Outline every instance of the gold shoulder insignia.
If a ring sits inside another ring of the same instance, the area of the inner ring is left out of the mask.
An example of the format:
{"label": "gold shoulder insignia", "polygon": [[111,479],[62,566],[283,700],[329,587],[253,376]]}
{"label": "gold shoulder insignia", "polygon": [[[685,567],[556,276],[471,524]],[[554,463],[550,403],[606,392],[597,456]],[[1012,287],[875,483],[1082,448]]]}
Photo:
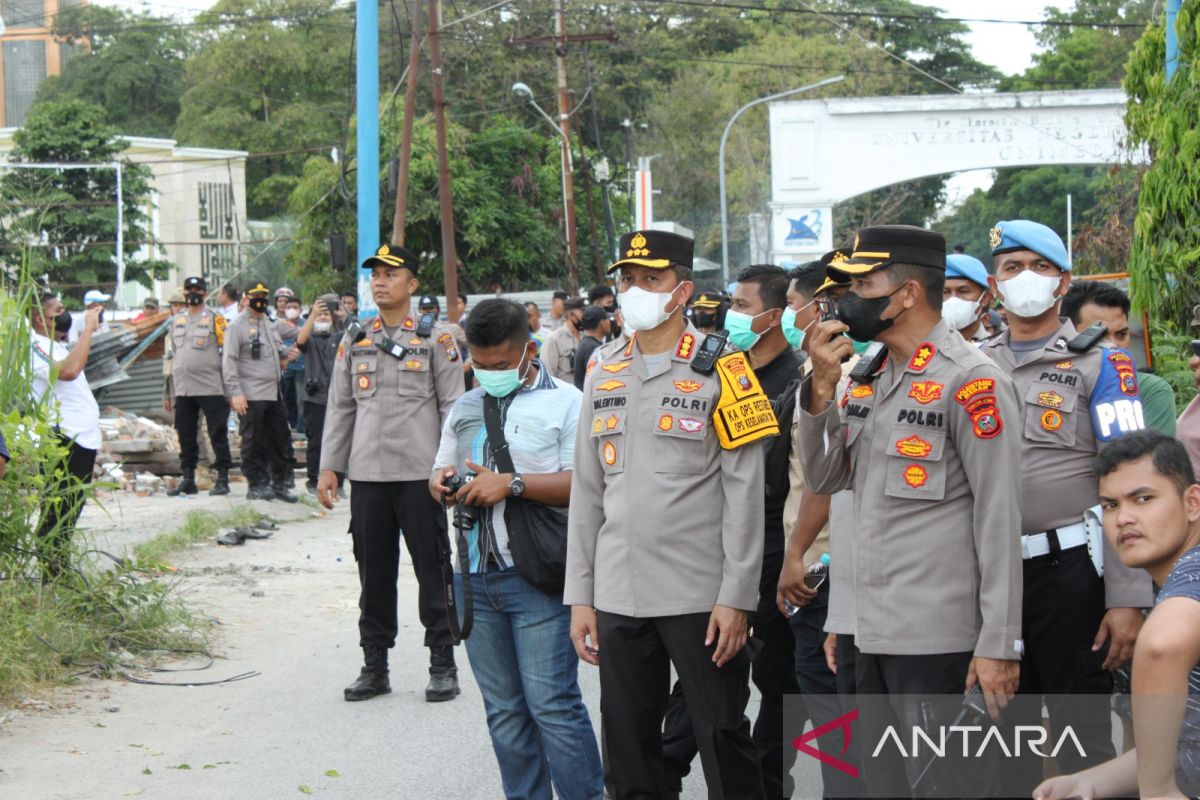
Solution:
{"label": "gold shoulder insignia", "polygon": [[717,406],[713,413],[713,422],[721,448],[732,450],[767,437],[779,434],[779,426],[770,402],[763,391],[743,352],[734,352],[718,359],[716,365],[721,384],[721,391]]}
{"label": "gold shoulder insignia", "polygon": [[222,314],[216,314],[213,318],[213,328],[218,347],[223,347],[224,343],[225,333],[227,326],[227,321]]}

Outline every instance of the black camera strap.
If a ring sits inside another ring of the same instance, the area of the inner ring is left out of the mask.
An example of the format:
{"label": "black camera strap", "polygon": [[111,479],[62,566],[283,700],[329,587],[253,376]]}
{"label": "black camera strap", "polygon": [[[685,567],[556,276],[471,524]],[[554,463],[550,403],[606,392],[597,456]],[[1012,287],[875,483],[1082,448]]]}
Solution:
{"label": "black camera strap", "polygon": [[[454,572],[449,543],[449,532],[439,541],[440,559],[442,567],[443,588],[447,607],[448,624],[452,638],[458,643],[469,637],[473,624],[473,593],[469,579],[469,548],[464,531],[455,525],[460,574],[462,578],[463,598],[463,618],[461,624],[458,617],[458,604],[454,589]],[[448,511],[448,506],[443,499],[443,509]]]}

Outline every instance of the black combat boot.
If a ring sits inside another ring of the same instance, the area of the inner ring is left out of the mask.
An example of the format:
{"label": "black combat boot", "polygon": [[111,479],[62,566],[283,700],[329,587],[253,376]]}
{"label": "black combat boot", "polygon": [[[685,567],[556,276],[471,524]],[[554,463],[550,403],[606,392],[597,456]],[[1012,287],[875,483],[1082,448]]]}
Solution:
{"label": "black combat boot", "polygon": [[230,495],[229,476],[229,472],[228,468],[222,468],[217,470],[217,477],[212,487],[209,492],[210,496]]}
{"label": "black combat boot", "polygon": [[257,499],[264,500],[275,500],[275,493],[270,483],[257,483],[251,482],[248,487],[247,500],[253,500]]}
{"label": "black combat boot", "polygon": [[181,495],[196,495],[199,491],[195,481],[195,469],[184,469],[182,480],[176,488],[168,491],[167,495],[173,497]]}
{"label": "black combat boot", "polygon": [[297,503],[299,498],[282,482],[275,482],[271,489],[273,497],[284,502],[291,503]]}
{"label": "black combat boot", "polygon": [[427,702],[439,702],[453,700],[460,692],[452,646],[435,646],[430,648],[430,680],[425,690],[425,695]]}
{"label": "black combat boot", "polygon": [[363,648],[364,654],[364,665],[357,679],[344,690],[344,700],[349,701],[358,701],[367,700],[379,695],[390,693],[389,672],[387,662],[387,649],[379,646],[367,646]]}

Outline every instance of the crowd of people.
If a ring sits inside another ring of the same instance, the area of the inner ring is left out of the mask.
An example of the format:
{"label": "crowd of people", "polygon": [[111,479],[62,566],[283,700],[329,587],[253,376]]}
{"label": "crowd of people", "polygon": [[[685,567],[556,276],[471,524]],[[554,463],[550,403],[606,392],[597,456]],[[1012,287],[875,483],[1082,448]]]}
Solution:
{"label": "crowd of people", "polygon": [[[938,232],[889,224],[861,229],[853,243],[793,268],[748,265],[725,291],[695,291],[692,240],[656,230],[625,234],[607,284],[579,296],[555,291],[545,315],[536,303],[452,297],[445,316],[435,295],[420,295],[418,255],[387,243],[364,262],[377,315],[360,320],[355,294],[319,296],[308,309],[289,288],[223,285],[211,306],[205,279],[191,276],[170,299],[165,409],[174,413],[183,476],[175,494],[195,494],[202,427],[213,449],[213,495],[230,494],[229,413],[238,415],[247,499],[295,501],[292,429],[307,434],[307,490],[329,509],[348,494],[360,589],[361,670],[343,696],[361,702],[390,692],[388,659],[398,631],[397,576],[402,539],[419,581],[418,613],[429,652],[428,702],[453,700],[460,692],[454,646],[462,641],[482,698],[506,798],[676,798],[698,754],[711,798],[792,798],[796,735],[859,713],[857,695],[889,698],[818,740],[824,797],[1163,795],[1200,792],[1200,602],[1195,576],[1200,568],[1200,399],[1177,417],[1174,389],[1132,356],[1129,298],[1111,283],[1075,278],[1062,239],[1036,221],[1007,220],[991,229],[989,263],[948,248]],[[99,443],[98,410],[82,371],[108,297],[93,293],[78,325],[51,293],[32,312],[35,391],[56,401],[70,474],[89,481]],[[1081,747],[1058,753],[1051,771],[1043,758],[942,760],[925,770],[920,759],[865,749],[891,727],[948,725],[973,689],[994,725],[1074,731]],[[59,570],[79,504],[50,504],[44,521],[46,565]],[[578,661],[600,669],[600,739],[578,684]],[[1125,752],[1113,746],[1112,708],[1127,721]],[[761,697],[754,721],[746,716],[752,683]],[[1070,702],[1133,693],[1130,703]],[[1200,387],[1200,350],[1190,363]]]}

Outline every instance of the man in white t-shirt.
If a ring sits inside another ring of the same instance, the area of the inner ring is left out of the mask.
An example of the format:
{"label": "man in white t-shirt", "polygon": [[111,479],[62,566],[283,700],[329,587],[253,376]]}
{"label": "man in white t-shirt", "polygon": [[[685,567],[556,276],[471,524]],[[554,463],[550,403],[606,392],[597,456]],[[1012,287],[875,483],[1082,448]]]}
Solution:
{"label": "man in white t-shirt", "polygon": [[[93,335],[99,327],[102,304],[91,307],[85,312],[79,338],[71,349],[55,341],[55,335],[69,328],[72,320],[58,296],[46,292],[34,307],[31,316],[31,361],[33,377],[33,400],[49,404],[49,417],[68,452],[65,463],[68,474],[86,484],[90,482],[101,438],[98,406],[83,374]],[[38,535],[42,543],[41,560],[46,576],[53,576],[62,572],[71,535],[81,512],[85,498],[71,478],[63,478],[64,483],[52,484],[44,496],[44,512]]]}

